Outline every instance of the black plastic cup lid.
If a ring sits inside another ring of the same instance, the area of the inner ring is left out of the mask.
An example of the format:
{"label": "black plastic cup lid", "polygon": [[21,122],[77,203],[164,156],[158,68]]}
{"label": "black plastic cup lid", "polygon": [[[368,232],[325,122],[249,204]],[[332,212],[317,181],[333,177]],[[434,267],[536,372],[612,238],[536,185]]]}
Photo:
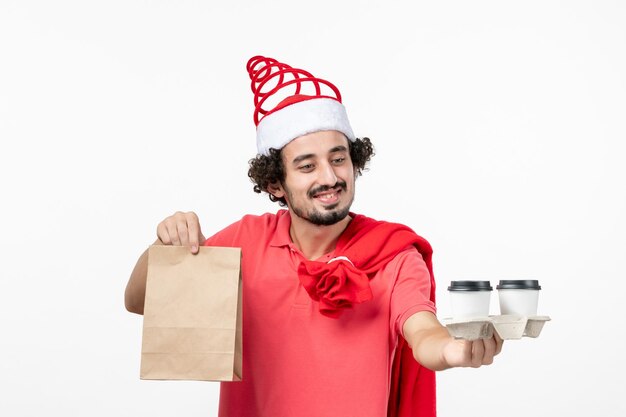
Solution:
{"label": "black plastic cup lid", "polygon": [[480,281],[463,280],[459,281],[451,281],[451,285],[448,287],[448,291],[492,291],[492,286],[490,285],[490,281]]}
{"label": "black plastic cup lid", "polygon": [[499,290],[502,289],[524,289],[537,290],[541,290],[541,286],[539,284],[538,280],[500,280],[496,288]]}

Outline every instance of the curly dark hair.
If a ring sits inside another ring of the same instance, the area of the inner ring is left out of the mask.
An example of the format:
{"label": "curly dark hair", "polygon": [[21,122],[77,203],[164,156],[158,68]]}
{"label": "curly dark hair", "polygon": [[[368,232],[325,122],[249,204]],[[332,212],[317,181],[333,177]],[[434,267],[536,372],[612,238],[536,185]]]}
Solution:
{"label": "curly dark hair", "polygon": [[[269,193],[268,188],[271,184],[283,183],[285,179],[285,175],[281,151],[273,148],[269,150],[269,155],[258,155],[249,161],[249,165],[248,176],[254,184],[253,190],[257,193],[267,192],[272,202],[277,202],[283,207],[287,205],[285,198],[276,198],[273,194]],[[375,154],[373,145],[368,137],[358,138],[354,141],[348,141],[350,157],[355,170],[356,176],[360,176],[365,169],[366,171],[366,165]]]}

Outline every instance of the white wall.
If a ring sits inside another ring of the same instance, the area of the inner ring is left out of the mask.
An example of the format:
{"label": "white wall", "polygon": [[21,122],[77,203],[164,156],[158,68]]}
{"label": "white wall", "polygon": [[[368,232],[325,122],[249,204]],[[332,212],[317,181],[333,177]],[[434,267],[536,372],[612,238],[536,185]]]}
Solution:
{"label": "white wall", "polygon": [[448,314],[446,287],[451,279],[537,278],[543,287],[539,312],[552,316],[539,339],[510,341],[491,368],[450,370],[439,374],[439,414],[496,416],[557,415],[624,416],[623,387],[618,382],[626,369],[617,339],[623,316],[626,241],[624,141],[626,137],[626,6],[620,1],[494,1],[396,2],[352,1],[280,2],[134,1],[0,1],[0,259],[0,416],[66,415],[114,416],[216,416],[217,383],[139,381],[141,318],[123,310],[123,290],[137,256],[154,240],[156,224],[175,210],[196,210],[208,235],[245,214],[277,209],[252,191],[246,175],[247,160],[255,154],[252,98],[244,63],[259,52],[310,71],[339,85],[357,135],[371,137],[378,150],[370,169],[360,181],[354,210],[374,217],[407,223],[434,245],[440,316]]}

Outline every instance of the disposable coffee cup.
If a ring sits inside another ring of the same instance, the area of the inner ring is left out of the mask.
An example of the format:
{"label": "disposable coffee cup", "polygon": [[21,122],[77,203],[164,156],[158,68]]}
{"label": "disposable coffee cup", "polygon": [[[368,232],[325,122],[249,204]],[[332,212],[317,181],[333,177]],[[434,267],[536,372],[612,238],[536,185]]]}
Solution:
{"label": "disposable coffee cup", "polygon": [[501,315],[515,314],[513,315],[533,316],[537,315],[539,292],[541,288],[537,280],[500,280],[497,286],[500,311]]}
{"label": "disposable coffee cup", "polygon": [[493,289],[489,281],[471,281],[466,280],[462,281],[452,281],[448,289],[451,305],[453,319],[462,318],[488,317],[489,313],[490,301],[491,294]]}

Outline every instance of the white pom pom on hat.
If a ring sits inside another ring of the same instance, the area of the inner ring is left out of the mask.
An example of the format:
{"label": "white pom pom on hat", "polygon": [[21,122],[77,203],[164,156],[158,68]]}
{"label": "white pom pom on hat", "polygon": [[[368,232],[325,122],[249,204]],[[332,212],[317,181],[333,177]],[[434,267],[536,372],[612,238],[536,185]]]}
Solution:
{"label": "white pom pom on hat", "polygon": [[[325,130],[336,130],[342,133],[352,142],[356,139],[349,122],[346,110],[341,101],[341,95],[336,86],[325,80],[315,77],[310,73],[304,70],[291,67],[274,59],[261,56],[254,56],[247,62],[247,68],[251,81],[251,87],[254,94],[254,118],[257,134],[257,145],[258,153],[262,155],[268,155],[271,148],[280,149],[299,136]],[[288,89],[296,89],[293,93],[284,98],[274,107],[268,110],[262,107],[271,96],[280,97]],[[302,89],[307,86],[314,88],[314,94],[301,94]],[[321,94],[323,88],[330,91],[330,95]]]}

